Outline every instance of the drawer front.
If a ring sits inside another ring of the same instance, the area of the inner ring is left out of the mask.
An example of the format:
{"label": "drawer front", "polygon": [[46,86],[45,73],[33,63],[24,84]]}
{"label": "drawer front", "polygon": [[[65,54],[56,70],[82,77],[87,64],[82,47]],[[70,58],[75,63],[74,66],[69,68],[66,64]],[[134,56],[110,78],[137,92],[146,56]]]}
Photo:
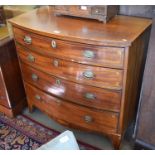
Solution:
{"label": "drawer front", "polygon": [[102,111],[104,112],[94,110],[80,106],[75,105],[65,101],[59,99],[55,97],[49,95],[35,88],[30,85],[25,83],[25,86],[27,94],[28,104],[33,105],[34,105],[38,108],[54,118],[58,121],[60,120],[62,122],[64,121],[68,125],[84,128],[92,131],[96,131],[100,132],[104,131],[115,132],[117,127],[118,119],[118,115],[119,114],[110,112]]}
{"label": "drawer front", "polygon": [[51,94],[64,99],[80,104],[90,107],[96,108],[99,109],[108,110],[112,111],[119,112],[120,108],[121,94],[120,92],[110,91],[102,89],[89,86],[86,86],[72,82],[71,82],[54,77],[42,72],[32,68],[24,64],[21,65],[24,81],[25,81]]}
{"label": "drawer front", "polygon": [[10,107],[9,104],[9,102],[7,98],[6,89],[3,77],[3,74],[0,66],[0,105],[2,105],[6,107]]}
{"label": "drawer front", "polygon": [[89,66],[76,63],[67,61],[60,59],[45,57],[29,50],[29,51],[23,48],[19,47],[17,47],[20,59],[24,62],[32,66],[50,74],[58,77],[61,78],[80,83],[88,85],[90,85],[103,88],[115,89],[120,90],[122,87],[122,76],[123,72],[122,70],[110,69],[106,68]]}
{"label": "drawer front", "polygon": [[[84,44],[74,43],[72,43],[65,41],[58,40],[50,38],[42,37],[38,35],[35,35],[25,31],[19,30],[21,29],[14,28],[15,37],[16,41],[25,46],[31,49],[35,49],[36,52],[42,53],[47,56],[54,56],[54,57],[77,62],[85,64],[89,64],[92,65],[109,67],[116,68],[123,68],[124,56],[124,48],[101,47],[98,46],[96,47]],[[24,39],[26,35],[27,36],[31,37],[31,43],[25,43]]]}

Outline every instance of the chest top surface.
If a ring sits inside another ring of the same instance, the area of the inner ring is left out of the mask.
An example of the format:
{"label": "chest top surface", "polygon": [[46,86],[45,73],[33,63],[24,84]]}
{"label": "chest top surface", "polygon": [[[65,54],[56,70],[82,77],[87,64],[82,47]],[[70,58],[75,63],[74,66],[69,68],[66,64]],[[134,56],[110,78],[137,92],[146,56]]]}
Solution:
{"label": "chest top surface", "polygon": [[74,41],[78,42],[98,45],[117,46],[121,46],[123,47],[128,46],[146,29],[151,25],[152,21],[153,20],[147,19],[134,17],[124,16],[117,16],[115,17],[106,24],[104,24],[101,22],[94,20],[85,19],[77,18],[62,16],[55,16],[51,8],[47,6],[46,6],[21,15],[9,20],[14,26],[25,29],[32,32],[46,36],[70,41]]}

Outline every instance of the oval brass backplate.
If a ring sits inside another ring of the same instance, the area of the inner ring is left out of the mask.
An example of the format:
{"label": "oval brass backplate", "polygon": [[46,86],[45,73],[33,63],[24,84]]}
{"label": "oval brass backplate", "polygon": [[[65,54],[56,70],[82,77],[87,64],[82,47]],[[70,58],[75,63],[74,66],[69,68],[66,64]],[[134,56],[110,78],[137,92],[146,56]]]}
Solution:
{"label": "oval brass backplate", "polygon": [[94,77],[94,73],[92,71],[88,70],[83,72],[83,76],[86,78],[90,78],[90,79]]}

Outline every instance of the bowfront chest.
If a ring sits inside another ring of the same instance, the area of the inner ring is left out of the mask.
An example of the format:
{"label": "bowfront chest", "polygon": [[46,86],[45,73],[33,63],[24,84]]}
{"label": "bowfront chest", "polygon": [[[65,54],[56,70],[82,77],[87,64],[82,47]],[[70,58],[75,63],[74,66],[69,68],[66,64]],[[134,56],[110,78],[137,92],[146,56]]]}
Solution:
{"label": "bowfront chest", "polygon": [[139,18],[123,16],[117,16],[106,24],[97,21],[91,20],[60,16],[55,16],[49,7],[43,7],[31,12],[21,15],[10,20],[13,26],[14,38],[16,42],[16,47],[20,63],[29,109],[31,112],[34,106],[39,109],[60,123],[67,126],[87,131],[100,133],[110,138],[115,148],[118,149],[125,131],[134,118],[136,102],[139,92],[140,79],[144,64],[151,25],[151,20]]}

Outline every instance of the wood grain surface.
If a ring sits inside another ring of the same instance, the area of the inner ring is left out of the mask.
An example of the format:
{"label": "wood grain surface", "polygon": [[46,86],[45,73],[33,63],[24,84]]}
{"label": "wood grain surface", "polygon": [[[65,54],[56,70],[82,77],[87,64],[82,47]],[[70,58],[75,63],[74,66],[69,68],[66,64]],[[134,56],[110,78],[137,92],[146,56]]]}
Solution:
{"label": "wood grain surface", "polygon": [[149,19],[140,18],[125,16],[117,16],[111,20],[111,21],[106,24],[90,20],[84,19],[80,19],[70,18],[62,16],[54,16],[54,14],[48,5],[47,7],[42,7],[33,11],[26,13],[9,20],[13,25],[20,28],[24,28],[25,30],[46,36],[54,38],[61,39],[83,43],[86,43],[96,45],[102,45],[122,47],[129,46],[150,24],[151,26],[151,20]]}

